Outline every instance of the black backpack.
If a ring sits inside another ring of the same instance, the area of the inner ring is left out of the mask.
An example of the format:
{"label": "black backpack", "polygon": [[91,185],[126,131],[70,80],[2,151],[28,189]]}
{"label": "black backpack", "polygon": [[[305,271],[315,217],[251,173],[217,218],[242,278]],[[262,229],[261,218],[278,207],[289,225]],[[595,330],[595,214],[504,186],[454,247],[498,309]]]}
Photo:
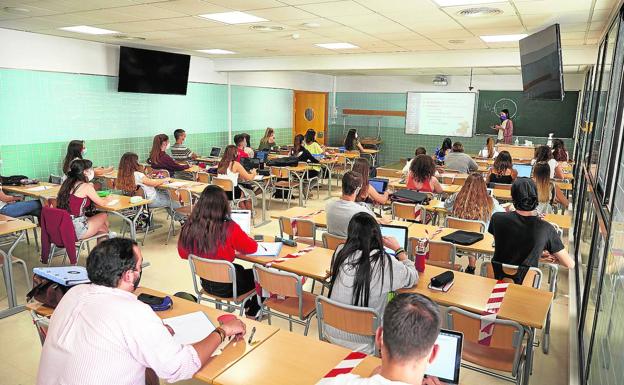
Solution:
{"label": "black backpack", "polygon": [[290,157],[285,157],[273,159],[267,162],[266,165],[271,167],[293,167],[297,166],[299,161],[298,157],[294,156],[288,156]]}
{"label": "black backpack", "polygon": [[402,203],[415,204],[427,204],[430,198],[428,194],[407,189],[403,189],[397,191],[390,196],[391,201]]}
{"label": "black backpack", "polygon": [[5,176],[0,176],[0,184],[6,186],[19,186],[25,184],[26,184],[29,179],[27,176],[21,175],[11,175],[13,176],[3,177]]}

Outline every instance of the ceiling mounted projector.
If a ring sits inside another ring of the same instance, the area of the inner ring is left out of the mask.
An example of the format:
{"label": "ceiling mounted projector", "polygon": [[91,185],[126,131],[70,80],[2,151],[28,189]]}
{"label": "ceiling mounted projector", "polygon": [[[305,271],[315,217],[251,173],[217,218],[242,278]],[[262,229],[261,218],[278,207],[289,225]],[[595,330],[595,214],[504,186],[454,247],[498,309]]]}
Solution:
{"label": "ceiling mounted projector", "polygon": [[432,84],[436,86],[446,86],[448,85],[448,81],[446,76],[444,75],[438,75],[433,79]]}

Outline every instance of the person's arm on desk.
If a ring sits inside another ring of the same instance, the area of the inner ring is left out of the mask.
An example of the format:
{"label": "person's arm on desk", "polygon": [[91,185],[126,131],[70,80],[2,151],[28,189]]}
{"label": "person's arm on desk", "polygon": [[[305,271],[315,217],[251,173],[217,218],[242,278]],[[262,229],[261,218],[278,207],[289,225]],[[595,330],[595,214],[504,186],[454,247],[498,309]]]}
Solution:
{"label": "person's arm on desk", "polygon": [[[228,337],[234,336],[238,342],[246,333],[246,326],[240,319],[235,319],[222,325],[202,340],[192,345],[196,351],[202,364],[202,366],[205,365],[220,344]],[[223,334],[218,330],[221,329]]]}
{"label": "person's arm on desk", "polygon": [[11,203],[19,201],[20,199],[19,197],[8,195],[3,192],[1,188],[0,189],[0,201],[7,203]]}

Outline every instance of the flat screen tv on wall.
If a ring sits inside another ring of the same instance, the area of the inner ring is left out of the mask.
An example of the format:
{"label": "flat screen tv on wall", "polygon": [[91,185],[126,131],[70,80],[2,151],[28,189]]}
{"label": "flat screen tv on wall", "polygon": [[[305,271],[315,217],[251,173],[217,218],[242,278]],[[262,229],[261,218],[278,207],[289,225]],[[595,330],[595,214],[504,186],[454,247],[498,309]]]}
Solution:
{"label": "flat screen tv on wall", "polygon": [[560,34],[559,24],[555,24],[550,27],[521,39],[519,43],[523,88],[525,94],[529,99],[550,100],[563,100],[564,94],[564,89]]}
{"label": "flat screen tv on wall", "polygon": [[127,47],[120,47],[119,73],[118,92],[124,92],[186,95],[187,89],[190,60],[190,56],[165,52]]}

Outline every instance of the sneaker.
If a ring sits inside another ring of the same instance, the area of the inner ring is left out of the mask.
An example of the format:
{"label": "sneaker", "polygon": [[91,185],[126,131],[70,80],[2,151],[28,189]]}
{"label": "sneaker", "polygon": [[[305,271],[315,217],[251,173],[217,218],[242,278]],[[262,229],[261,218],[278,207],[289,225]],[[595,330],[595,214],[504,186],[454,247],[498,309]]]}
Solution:
{"label": "sneaker", "polygon": [[465,269],[465,273],[474,275],[475,273],[476,267],[469,266]]}

